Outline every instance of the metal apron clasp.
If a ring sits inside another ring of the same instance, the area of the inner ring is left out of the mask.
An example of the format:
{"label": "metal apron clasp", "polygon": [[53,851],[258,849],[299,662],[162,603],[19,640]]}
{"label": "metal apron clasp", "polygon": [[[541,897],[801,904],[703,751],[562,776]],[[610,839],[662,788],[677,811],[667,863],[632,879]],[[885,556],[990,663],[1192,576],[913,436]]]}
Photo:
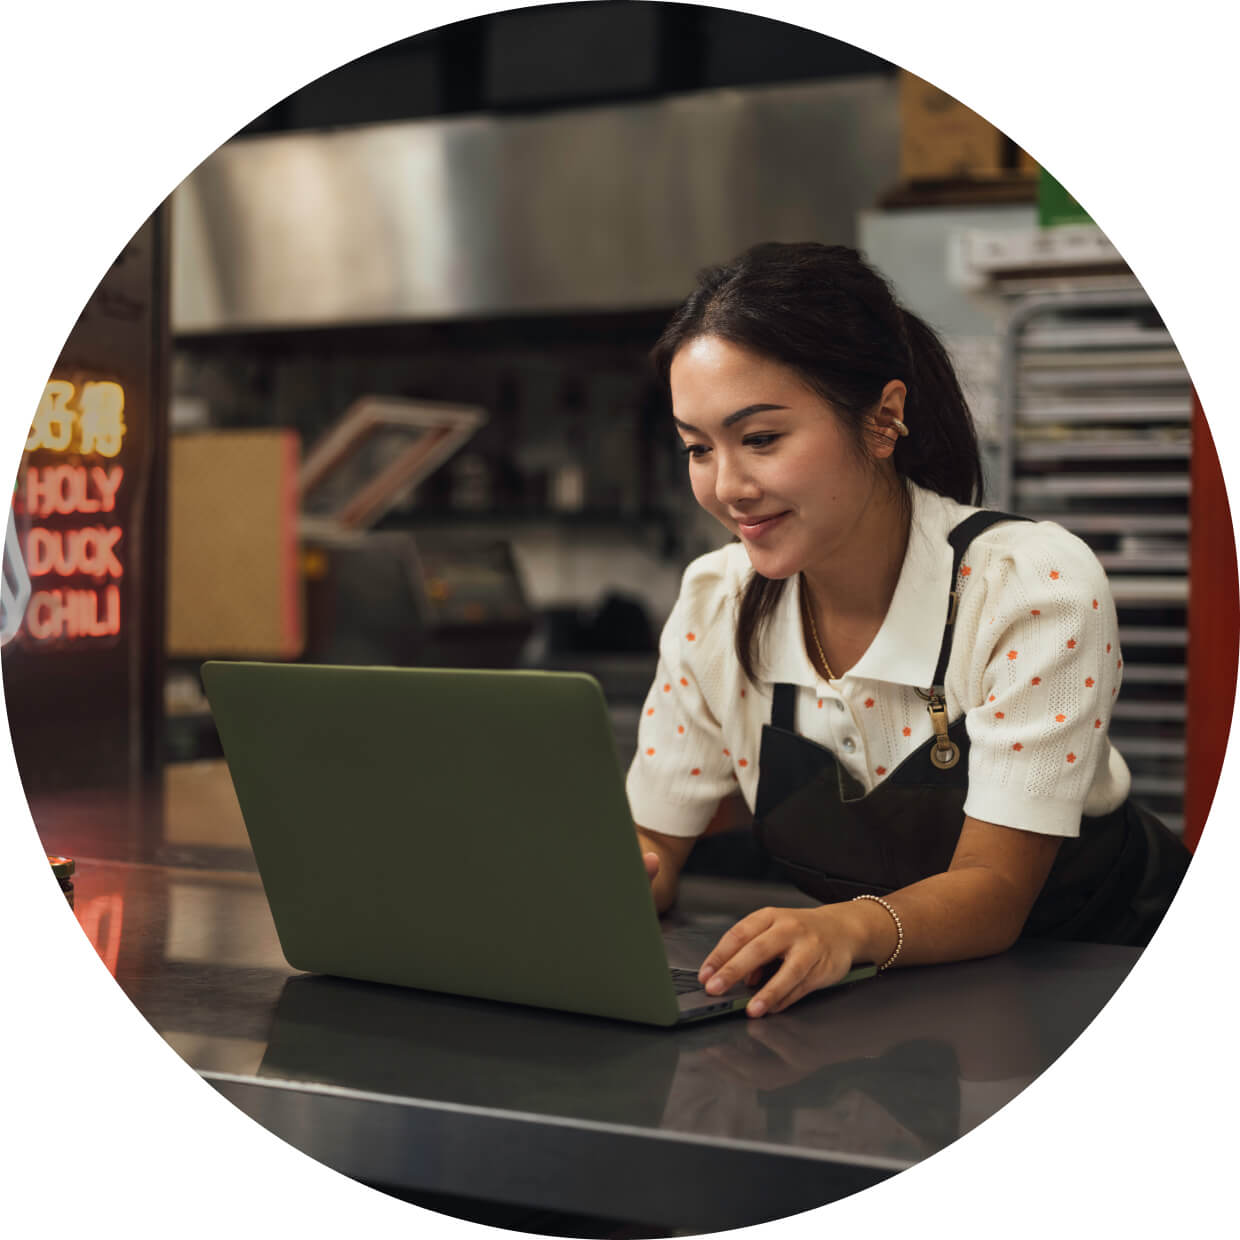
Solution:
{"label": "metal apron clasp", "polygon": [[929,691],[917,689],[918,695],[927,701],[927,708],[935,735],[935,743],[930,752],[930,760],[937,769],[946,770],[954,767],[959,760],[960,754],[959,746],[949,738],[947,713],[945,703],[936,690],[932,687]]}

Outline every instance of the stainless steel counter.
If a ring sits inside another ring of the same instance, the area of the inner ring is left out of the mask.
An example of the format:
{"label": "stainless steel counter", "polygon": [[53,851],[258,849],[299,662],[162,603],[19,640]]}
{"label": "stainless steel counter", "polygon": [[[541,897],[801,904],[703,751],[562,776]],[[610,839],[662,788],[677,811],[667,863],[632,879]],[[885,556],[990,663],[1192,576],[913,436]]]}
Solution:
{"label": "stainless steel counter", "polygon": [[[258,878],[252,873],[78,859],[77,916],[125,992],[166,1041],[228,1099],[293,1145],[349,1176],[418,1201],[431,1194],[641,1223],[656,1232],[717,1230],[755,1223],[820,1205],[871,1185],[937,1152],[990,1115],[1046,1069],[1106,1003],[1139,955],[1132,949],[1082,945],[1022,945],[1001,958],[935,968],[900,970],[850,988],[814,995],[787,1013],[755,1022],[741,1016],[671,1031],[293,973],[283,961]],[[664,927],[675,963],[694,964],[730,917],[767,901],[770,891],[699,879],[686,883],[686,912]]]}

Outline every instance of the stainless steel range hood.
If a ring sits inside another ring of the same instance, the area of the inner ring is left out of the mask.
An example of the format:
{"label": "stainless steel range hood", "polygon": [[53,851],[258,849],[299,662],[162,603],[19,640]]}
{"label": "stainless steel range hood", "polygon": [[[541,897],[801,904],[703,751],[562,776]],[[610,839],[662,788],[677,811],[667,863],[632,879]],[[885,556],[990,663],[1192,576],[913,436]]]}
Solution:
{"label": "stainless steel range hood", "polygon": [[521,117],[464,117],[240,140],[225,145],[173,193],[172,327],[181,334],[539,313],[639,309],[671,305],[686,293],[697,270],[761,240],[815,239],[853,244],[856,213],[898,178],[898,110],[895,80],[879,75],[794,86],[709,92],[636,105],[592,108]]}

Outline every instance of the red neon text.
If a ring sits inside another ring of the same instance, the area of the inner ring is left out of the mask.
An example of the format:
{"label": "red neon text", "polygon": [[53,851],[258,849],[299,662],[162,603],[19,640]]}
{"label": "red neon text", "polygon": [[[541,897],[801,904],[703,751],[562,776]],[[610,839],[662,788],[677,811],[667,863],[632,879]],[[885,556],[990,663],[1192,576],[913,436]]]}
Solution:
{"label": "red neon text", "polygon": [[[120,594],[118,586],[110,585],[101,591],[91,590],[55,590],[35,592],[26,614],[27,629],[32,638],[41,641],[64,637],[72,639],[117,635],[120,628]],[[104,607],[102,617],[99,610],[101,601]]]}
{"label": "red neon text", "polygon": [[116,496],[124,475],[123,467],[117,466],[107,468],[64,465],[40,469],[32,466],[26,470],[24,504],[26,513],[44,518],[55,513],[64,515],[112,512],[116,504]]}
{"label": "red neon text", "polygon": [[38,577],[53,573],[64,578],[80,574],[95,577],[109,576],[118,579],[123,577],[123,568],[114,551],[123,533],[122,527],[117,526],[58,531],[35,527],[28,532],[26,543],[26,567],[31,577]]}

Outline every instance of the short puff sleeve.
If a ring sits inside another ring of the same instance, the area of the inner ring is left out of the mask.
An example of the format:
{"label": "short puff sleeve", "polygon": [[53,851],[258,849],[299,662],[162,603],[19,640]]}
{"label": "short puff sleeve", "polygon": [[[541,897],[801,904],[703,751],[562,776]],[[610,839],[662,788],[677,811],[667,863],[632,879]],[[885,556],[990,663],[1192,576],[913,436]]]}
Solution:
{"label": "short puff sleeve", "polygon": [[[969,786],[964,813],[981,820],[1046,834],[1075,837],[1096,774],[1113,763],[1107,731],[1123,670],[1115,608],[1106,577],[1091,549],[1077,537],[1051,523],[1031,523],[986,561],[980,580],[970,581],[967,557],[958,580],[961,602],[957,629],[977,635],[953,650],[953,662],[962,658],[966,725],[970,741]],[[1126,776],[1126,767],[1115,754],[1116,779]]]}
{"label": "short puff sleeve", "polygon": [[723,798],[736,790],[718,719],[710,704],[711,690],[719,681],[721,663],[728,657],[734,624],[734,590],[725,547],[692,561],[684,574],[678,599],[661,633],[656,677],[642,706],[637,748],[626,779],[626,791],[635,824],[670,836],[695,837],[703,833]]}

